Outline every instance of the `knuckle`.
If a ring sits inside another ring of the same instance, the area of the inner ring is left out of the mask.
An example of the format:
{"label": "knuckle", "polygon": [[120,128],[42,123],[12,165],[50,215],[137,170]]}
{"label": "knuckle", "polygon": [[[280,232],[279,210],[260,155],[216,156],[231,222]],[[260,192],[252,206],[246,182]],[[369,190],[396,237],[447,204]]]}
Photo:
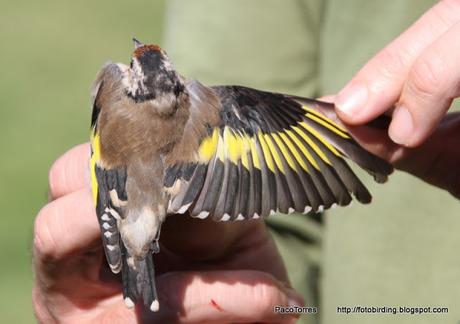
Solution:
{"label": "knuckle", "polygon": [[377,71],[380,76],[386,79],[392,80],[396,77],[400,76],[402,70],[407,70],[410,65],[412,58],[409,52],[405,52],[401,50],[397,51],[394,50],[390,47],[385,47],[378,55],[375,62]]}
{"label": "knuckle", "polygon": [[431,59],[422,58],[416,61],[410,72],[408,80],[408,85],[413,93],[418,96],[428,98],[438,95],[441,91],[444,78],[445,63],[433,56]]}
{"label": "knuckle", "polygon": [[34,237],[33,241],[34,247],[34,254],[42,259],[49,259],[51,260],[56,258],[57,246],[50,227],[50,223],[52,219],[54,211],[54,206],[52,202],[42,208],[38,214],[35,220],[34,227]]}

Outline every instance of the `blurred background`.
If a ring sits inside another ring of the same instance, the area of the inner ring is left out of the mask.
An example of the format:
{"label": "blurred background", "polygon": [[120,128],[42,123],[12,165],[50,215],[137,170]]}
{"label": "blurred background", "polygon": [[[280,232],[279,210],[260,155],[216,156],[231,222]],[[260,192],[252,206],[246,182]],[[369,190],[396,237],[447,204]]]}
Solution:
{"label": "blurred background", "polygon": [[[164,45],[181,72],[209,83],[235,83],[306,95],[333,93],[339,90],[360,66],[385,44],[396,36],[433,4],[435,0],[328,0],[253,0],[250,7],[247,0],[218,0],[171,1],[170,13],[175,11],[175,19],[169,22],[167,35],[162,39],[165,7],[164,0],[146,1],[35,1],[18,0],[14,2],[3,1],[0,16],[0,152],[0,312],[0,323],[34,323],[31,301],[32,276],[31,249],[34,217],[47,200],[47,174],[52,162],[68,148],[88,140],[90,119],[89,88],[98,69],[108,60],[128,62],[132,47],[131,37]],[[324,239],[304,256],[306,260],[323,264],[320,312],[324,323],[457,323],[460,319],[460,290],[457,286],[460,279],[459,235],[460,221],[458,202],[449,195],[403,173],[395,173],[388,185],[380,186],[364,178],[375,199],[371,207],[355,204],[350,208],[334,210],[326,215],[326,227],[317,231]],[[346,315],[336,313],[337,306],[449,306],[449,314],[436,316]],[[302,264],[293,263],[291,277],[304,276]],[[297,50],[291,60],[297,64],[286,64],[285,54],[293,45]],[[264,14],[264,6],[279,14],[276,19]],[[263,59],[266,54],[276,55],[273,66]],[[295,26],[312,32],[299,35],[291,28]],[[209,29],[223,37],[206,38]],[[288,247],[281,251],[286,255],[298,249]],[[316,36],[320,26],[323,32],[321,42]],[[210,15],[201,8],[224,15]],[[203,24],[194,24],[194,19],[203,19]],[[279,40],[274,47],[269,37]],[[320,46],[322,58],[316,57]],[[214,67],[225,66],[222,72]]]}
{"label": "blurred background", "polygon": [[1,64],[0,81],[0,199],[1,212],[0,229],[0,323],[34,323],[31,302],[32,274],[31,269],[31,248],[34,216],[47,201],[47,175],[49,167],[58,156],[76,144],[88,141],[90,116],[89,89],[97,71],[108,60],[128,62],[133,48],[132,36],[144,41],[161,43],[161,28],[163,20],[163,1],[71,1],[31,1],[19,0],[14,2],[2,1],[0,15],[0,60]]}

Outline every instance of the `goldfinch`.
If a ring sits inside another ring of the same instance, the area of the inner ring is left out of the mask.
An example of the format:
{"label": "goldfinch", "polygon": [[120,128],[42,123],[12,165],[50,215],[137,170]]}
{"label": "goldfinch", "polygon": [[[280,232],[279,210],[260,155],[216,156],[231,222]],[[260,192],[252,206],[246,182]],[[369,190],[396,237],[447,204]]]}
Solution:
{"label": "goldfinch", "polygon": [[384,182],[393,170],[391,165],[363,149],[344,128],[325,116],[322,112],[333,113],[333,105],[315,100],[239,86],[208,86],[181,76],[174,68],[166,53],[158,45],[145,45],[134,39],[135,48],[129,67],[120,63],[108,63],[100,70],[92,89],[91,174],[94,200],[107,262],[114,273],[122,273],[124,299],[127,306],[132,308],[140,298],[152,311],[158,311],[159,305],[155,285],[153,254],[158,252],[161,225],[169,214],[182,214],[203,219],[209,217],[216,221],[229,221],[262,218],[277,212],[286,214],[294,213],[320,212],[335,205],[345,206],[351,202],[353,196],[362,203],[370,203],[371,194],[346,163],[345,158],[349,158],[372,175],[377,182]]}

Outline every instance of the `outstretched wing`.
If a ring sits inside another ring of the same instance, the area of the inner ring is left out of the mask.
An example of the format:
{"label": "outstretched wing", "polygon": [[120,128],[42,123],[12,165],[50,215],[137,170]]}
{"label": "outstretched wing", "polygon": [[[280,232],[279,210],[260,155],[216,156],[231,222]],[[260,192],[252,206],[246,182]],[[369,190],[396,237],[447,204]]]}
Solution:
{"label": "outstretched wing", "polygon": [[[266,216],[278,211],[283,213],[321,211],[335,205],[349,205],[353,194],[359,202],[368,203],[372,200],[370,193],[346,163],[345,158],[349,158],[373,175],[376,181],[384,182],[393,169],[391,165],[363,149],[346,130],[320,113],[318,108],[329,104],[309,99],[268,92],[237,86],[214,86],[211,91],[217,98],[218,122],[210,123],[207,116],[213,114],[205,108],[192,110],[193,123],[206,126],[206,134],[200,138],[194,162],[174,162],[166,171],[165,186],[171,195],[170,213],[184,213],[188,211],[192,216],[202,218],[212,215],[215,220],[232,220]],[[194,99],[192,95],[192,105],[202,105],[206,98]]]}

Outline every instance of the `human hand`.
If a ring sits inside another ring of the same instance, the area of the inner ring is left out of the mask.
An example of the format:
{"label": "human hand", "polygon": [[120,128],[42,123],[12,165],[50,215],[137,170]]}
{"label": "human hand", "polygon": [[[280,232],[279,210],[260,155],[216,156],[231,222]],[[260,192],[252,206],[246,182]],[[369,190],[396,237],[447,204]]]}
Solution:
{"label": "human hand", "polygon": [[460,172],[458,166],[460,159],[460,123],[458,114],[450,114],[444,118],[454,98],[460,97],[460,41],[458,37],[460,33],[460,0],[442,0],[428,11],[413,25],[376,55],[362,68],[337,96],[335,102],[339,118],[349,126],[362,125],[385,113],[392,113],[392,119],[388,129],[384,131],[366,128],[351,127],[355,136],[368,149],[394,163],[396,167],[409,172],[430,183],[445,189],[460,199]]}
{"label": "human hand", "polygon": [[253,322],[276,323],[294,323],[297,316],[274,314],[273,306],[303,305],[302,297],[290,287],[282,260],[262,221],[230,222],[215,222],[176,215],[169,217],[162,228],[161,251],[154,256],[160,304],[160,310],[157,314],[146,310],[140,305],[133,309],[126,308],[122,296],[120,277],[112,274],[107,266],[100,238],[100,232],[87,179],[89,152],[89,145],[85,144],[73,148],[56,161],[50,172],[50,202],[39,213],[35,222],[34,245],[34,266],[35,274],[33,298],[36,316],[41,323],[63,322],[68,323],[108,322],[113,323],[136,323],[145,321],[163,323],[248,323]]}

